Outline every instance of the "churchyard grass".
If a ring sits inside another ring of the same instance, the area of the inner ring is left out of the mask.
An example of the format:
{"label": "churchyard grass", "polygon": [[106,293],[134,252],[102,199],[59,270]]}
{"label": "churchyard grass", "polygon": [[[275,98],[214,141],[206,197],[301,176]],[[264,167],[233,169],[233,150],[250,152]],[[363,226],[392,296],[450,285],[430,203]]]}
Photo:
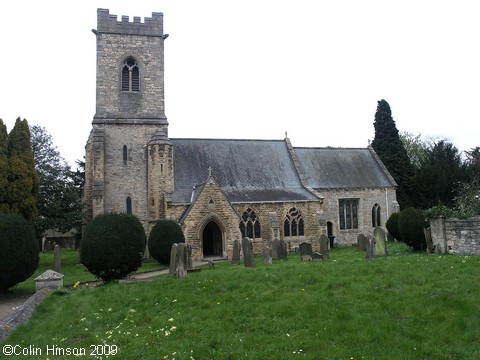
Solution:
{"label": "churchyard grass", "polygon": [[352,248],[334,248],[326,262],[301,262],[298,254],[291,254],[288,261],[274,261],[272,265],[263,265],[260,257],[256,259],[256,268],[250,268],[225,262],[216,264],[216,269],[190,273],[186,278],[135,284],[108,284],[96,287],[85,287],[52,294],[37,309],[29,323],[16,331],[4,344],[19,344],[25,348],[31,345],[43,351],[41,356],[23,356],[24,359],[69,359],[73,356],[46,356],[47,348],[91,350],[90,344],[109,345],[100,348],[104,352],[118,350],[110,359],[393,359],[480,359],[480,257],[410,253],[400,244],[389,245],[389,256],[366,261],[365,255]]}
{"label": "churchyard grass", "polygon": [[[92,282],[97,280],[80,262],[79,251],[75,250],[61,249],[61,273],[64,274],[64,286],[72,286],[78,282],[83,283]],[[34,279],[47,270],[54,270],[54,255],[52,251],[40,252],[40,258],[39,265],[32,276],[28,279],[11,289],[5,294],[0,294],[0,299],[17,296],[22,294],[35,293],[35,283]],[[136,273],[159,270],[165,268],[165,266],[161,265],[156,261],[152,259],[145,259],[141,267]]]}

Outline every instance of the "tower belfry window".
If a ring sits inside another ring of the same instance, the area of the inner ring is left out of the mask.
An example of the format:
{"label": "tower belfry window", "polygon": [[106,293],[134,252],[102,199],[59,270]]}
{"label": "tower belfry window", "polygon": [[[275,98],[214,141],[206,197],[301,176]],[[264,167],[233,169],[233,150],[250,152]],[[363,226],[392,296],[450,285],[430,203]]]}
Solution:
{"label": "tower belfry window", "polygon": [[139,91],[139,68],[136,60],[130,57],[123,63],[122,70],[122,76],[121,80],[122,82],[121,87],[122,91]]}

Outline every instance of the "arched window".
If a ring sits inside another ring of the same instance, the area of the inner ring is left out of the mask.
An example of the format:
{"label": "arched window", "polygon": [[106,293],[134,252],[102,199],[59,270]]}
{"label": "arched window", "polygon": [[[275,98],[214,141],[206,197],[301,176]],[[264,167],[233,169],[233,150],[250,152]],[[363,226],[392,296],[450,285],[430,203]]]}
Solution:
{"label": "arched window", "polygon": [[261,238],[261,227],[260,222],[255,212],[250,208],[243,212],[241,222],[240,220],[239,226],[242,236],[242,237],[257,238]]}
{"label": "arched window", "polygon": [[381,207],[377,204],[375,204],[372,209],[372,227],[381,226]]}
{"label": "arched window", "polygon": [[137,63],[135,59],[130,57],[123,63],[122,70],[122,79],[121,77],[122,82],[121,87],[122,91],[139,91],[139,68]]}
{"label": "arched window", "polygon": [[127,165],[128,161],[128,149],[126,145],[123,145],[123,151],[122,149],[123,157],[123,164],[126,165]]}
{"label": "arched window", "polygon": [[288,237],[289,236],[304,236],[304,221],[301,212],[294,207],[289,210],[284,220],[284,236]]}
{"label": "arched window", "polygon": [[358,229],[358,199],[339,199],[339,222],[341,230],[350,229]]}
{"label": "arched window", "polygon": [[126,199],[126,210],[127,214],[132,214],[132,200],[130,196],[129,195]]}

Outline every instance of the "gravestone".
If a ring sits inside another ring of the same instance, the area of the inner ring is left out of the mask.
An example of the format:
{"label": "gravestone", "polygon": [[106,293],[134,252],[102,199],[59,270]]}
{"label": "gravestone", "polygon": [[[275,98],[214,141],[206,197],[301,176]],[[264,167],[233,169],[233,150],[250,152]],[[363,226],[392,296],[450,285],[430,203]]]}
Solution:
{"label": "gravestone", "polygon": [[183,278],[187,276],[187,262],[188,264],[187,255],[187,245],[184,243],[179,243],[177,246],[177,260],[176,273],[179,278]]}
{"label": "gravestone", "polygon": [[283,260],[288,260],[287,244],[286,243],[282,238],[280,241],[279,239],[278,254],[278,259]]}
{"label": "gravestone", "polygon": [[59,245],[57,244],[54,249],[54,271],[60,273],[61,271],[61,249]]}
{"label": "gravestone", "polygon": [[278,239],[274,239],[272,243],[272,247],[271,251],[272,259],[279,259],[279,254],[280,240]]}
{"label": "gravestone", "polygon": [[241,250],[239,241],[236,238],[233,242],[233,248],[232,259],[231,263],[235,265],[238,265],[240,262],[240,250]]}
{"label": "gravestone", "polygon": [[242,249],[243,253],[244,265],[246,267],[254,267],[256,266],[254,258],[253,249],[253,244],[252,240],[246,237],[245,236],[242,240]]}
{"label": "gravestone", "polygon": [[431,228],[429,226],[428,228],[424,228],[424,234],[426,242],[426,249],[428,254],[432,254],[433,252],[433,244],[431,232]]}
{"label": "gravestone", "polygon": [[177,262],[178,262],[177,255],[177,251],[178,245],[177,243],[173,243],[171,248],[170,257],[169,274],[173,276],[174,275],[176,274]]}
{"label": "gravestone", "polygon": [[372,235],[368,235],[366,239],[367,240],[366,253],[366,258],[367,260],[375,258],[376,254],[375,239]]}
{"label": "gravestone", "polygon": [[315,252],[311,254],[311,260],[314,261],[322,261],[327,258],[325,257],[324,256],[324,255],[318,252]]}
{"label": "gravestone", "polygon": [[299,250],[302,261],[311,261],[312,248],[312,244],[308,242],[301,242],[299,245]]}
{"label": "gravestone", "polygon": [[321,259],[326,259],[328,258],[329,248],[329,239],[327,235],[326,234],[322,234],[320,237],[319,242],[320,251],[319,252],[322,256],[323,258]]}
{"label": "gravestone", "polygon": [[357,236],[357,250],[360,251],[366,251],[367,247],[367,240],[366,236],[362,233]]}
{"label": "gravestone", "polygon": [[271,254],[272,252],[270,247],[265,246],[263,250],[263,263],[267,265],[273,264],[272,263],[272,258]]}
{"label": "gravestone", "polygon": [[381,227],[377,226],[374,230],[375,243],[376,249],[376,256],[387,256],[387,250],[386,237],[385,232]]}
{"label": "gravestone", "polygon": [[208,268],[209,270],[213,270],[215,269],[215,265],[213,261],[214,260],[209,260],[208,263]]}

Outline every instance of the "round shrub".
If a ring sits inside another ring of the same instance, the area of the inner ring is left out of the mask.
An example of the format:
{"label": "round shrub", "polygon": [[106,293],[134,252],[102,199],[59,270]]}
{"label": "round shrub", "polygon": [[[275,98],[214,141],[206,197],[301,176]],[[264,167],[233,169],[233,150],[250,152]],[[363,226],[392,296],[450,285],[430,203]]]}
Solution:
{"label": "round shrub", "polygon": [[37,268],[39,263],[39,254],[38,245],[33,230],[27,221],[19,215],[9,214],[0,214],[0,292],[4,292],[16,284],[29,278]]}
{"label": "round shrub", "polygon": [[425,221],[425,217],[423,211],[413,208],[408,208],[400,212],[398,223],[399,230],[401,237],[402,241],[409,246],[415,251],[421,251],[426,249],[426,242],[424,233]]}
{"label": "round shrub", "polygon": [[392,214],[389,218],[386,223],[386,227],[389,233],[398,241],[402,241],[401,236],[398,225],[398,221],[400,214],[401,213],[397,212]]}
{"label": "round shrub", "polygon": [[86,227],[80,245],[80,258],[82,263],[93,275],[106,281],[121,278],[135,271],[141,266],[144,255],[146,243],[146,237],[144,229],[140,221],[134,216],[124,213],[108,213],[96,216]]}
{"label": "round shrub", "polygon": [[152,229],[148,238],[148,249],[151,256],[160,263],[169,265],[170,261],[170,256],[171,248],[174,243],[184,243],[185,240],[183,232],[179,225],[174,221],[168,220],[162,220],[157,222]]}

